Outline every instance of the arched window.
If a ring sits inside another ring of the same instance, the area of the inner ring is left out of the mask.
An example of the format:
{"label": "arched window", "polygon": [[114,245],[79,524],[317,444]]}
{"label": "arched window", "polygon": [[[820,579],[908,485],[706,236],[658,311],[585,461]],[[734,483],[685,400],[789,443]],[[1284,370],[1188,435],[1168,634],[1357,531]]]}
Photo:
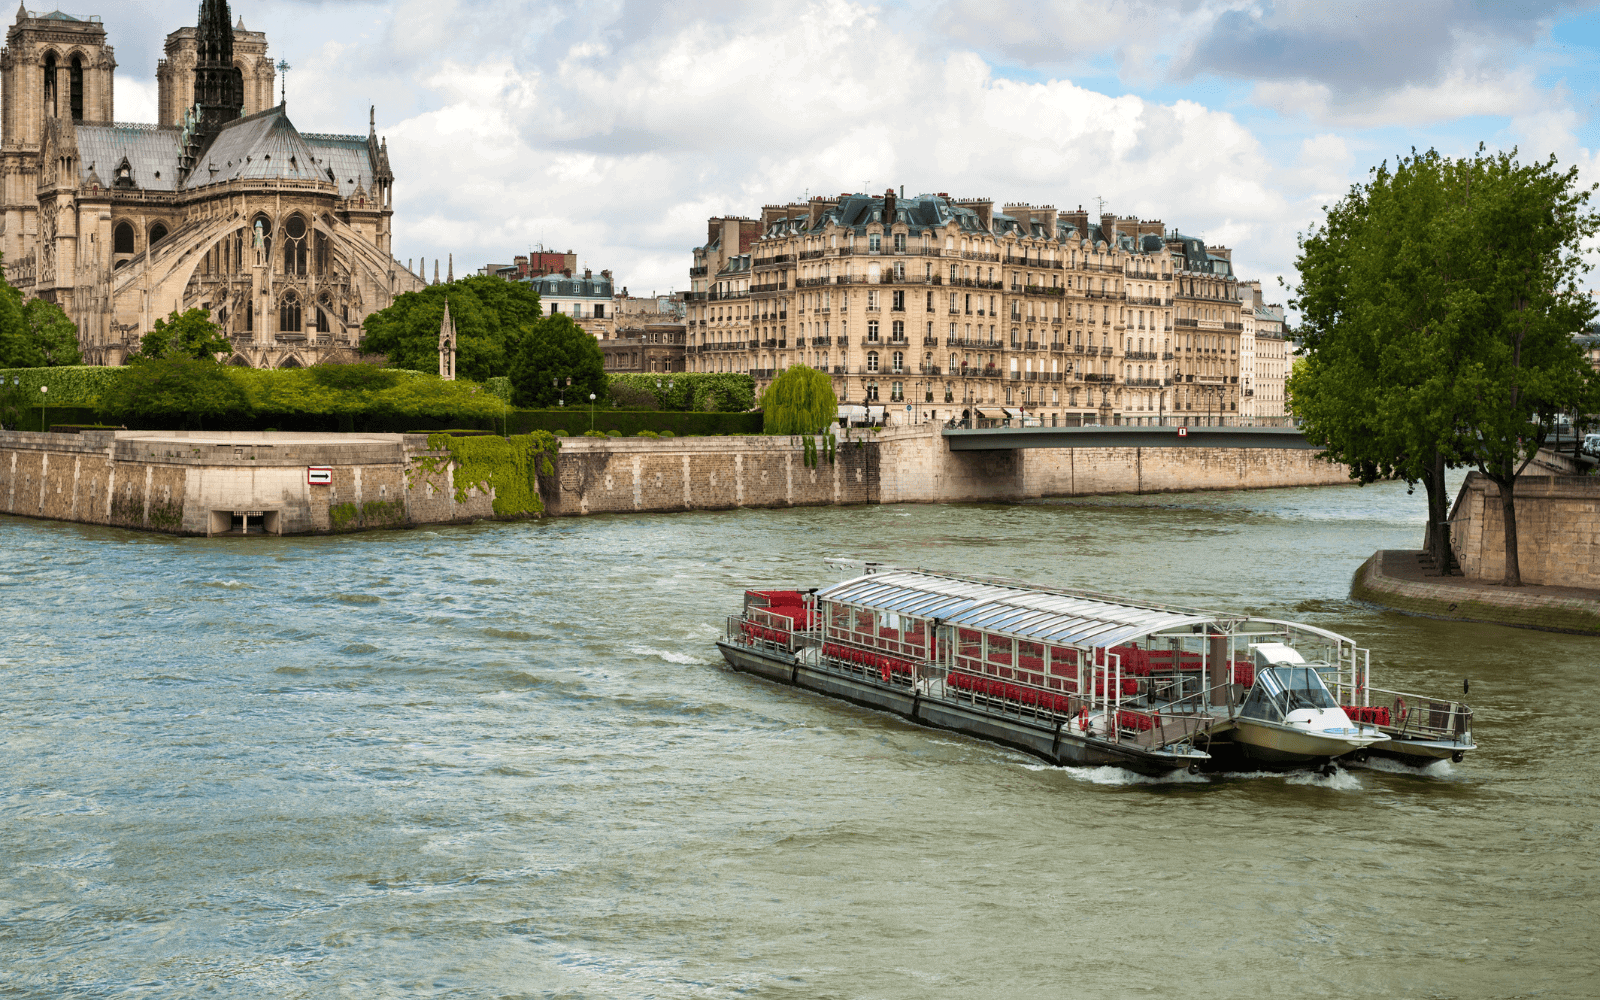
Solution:
{"label": "arched window", "polygon": [[269,264],[272,247],[273,221],[263,213],[254,217],[246,231],[245,236],[247,248],[254,248],[254,242],[256,226],[259,222],[263,243],[262,251]]}
{"label": "arched window", "polygon": [[284,273],[302,275],[307,271],[307,229],[304,219],[296,214],[287,220],[284,227],[285,239],[283,247],[284,261],[283,266]]}
{"label": "arched window", "polygon": [[328,319],[324,310],[319,306],[316,311],[316,326],[317,332],[326,334],[330,332],[330,327]]}
{"label": "arched window", "polygon": [[71,116],[74,121],[82,121],[84,116],[84,84],[82,59],[75,54],[71,60],[70,77],[70,100]]}
{"label": "arched window", "polygon": [[297,369],[303,367],[297,358],[292,356],[287,358],[278,366],[283,369]]}
{"label": "arched window", "polygon": [[55,117],[57,113],[57,57],[53,51],[46,56],[43,71],[44,75],[43,86],[43,109],[46,117]]}
{"label": "arched window", "polygon": [[135,233],[131,224],[125,222],[118,224],[114,231],[114,254],[131,254],[135,252]]}
{"label": "arched window", "polygon": [[876,373],[879,369],[879,353],[874,351],[867,354],[867,371]]}
{"label": "arched window", "polygon": [[280,304],[279,332],[300,332],[303,327],[301,306],[295,293],[291,291],[284,294]]}
{"label": "arched window", "polygon": [[152,226],[149,236],[149,244],[153,246],[167,237],[168,231],[166,226],[162,223],[158,222]]}

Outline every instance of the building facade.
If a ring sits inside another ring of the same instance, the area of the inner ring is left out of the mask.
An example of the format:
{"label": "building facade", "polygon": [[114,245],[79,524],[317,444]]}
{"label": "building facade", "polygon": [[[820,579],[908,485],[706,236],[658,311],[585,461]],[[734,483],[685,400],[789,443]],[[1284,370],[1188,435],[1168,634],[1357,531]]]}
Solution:
{"label": "building facade", "polygon": [[954,199],[943,193],[906,198],[890,190],[879,196],[850,194],[764,209],[760,218],[720,217],[709,220],[707,242],[693,251],[686,319],[688,371],[748,371],[762,388],[789,365],[803,364],[829,372],[841,403],[880,404],[913,421],[1025,414],[1047,425],[1237,422],[1238,416],[1240,307],[1230,253],[1152,221],[1019,204],[996,206],[989,199]]}
{"label": "building facade", "polygon": [[1286,401],[1286,382],[1292,360],[1292,349],[1286,333],[1286,313],[1280,304],[1257,305],[1254,316],[1256,330],[1255,379],[1257,394],[1257,417],[1265,423],[1282,423],[1288,416]]}
{"label": "building facade", "polygon": [[619,372],[685,372],[686,338],[684,295],[630,296],[625,287],[615,297],[613,305],[614,326],[611,339],[602,341],[600,345],[605,356],[607,370]]}
{"label": "building facade", "polygon": [[115,58],[99,18],[19,12],[0,55],[3,96],[0,143],[6,277],[23,295],[53,300],[74,320],[86,362],[119,365],[160,318],[175,310],[206,308],[231,342],[230,363],[258,367],[289,367],[356,359],[365,316],[424,283],[392,258],[390,242],[394,175],[371,117],[367,136],[300,133],[272,97],[273,76],[264,34],[233,24],[226,0],[202,0],[198,25],[170,33],[158,72],[160,122],[150,124],[116,123],[112,103]]}
{"label": "building facade", "polygon": [[586,269],[581,277],[575,277],[569,272],[548,274],[522,280],[538,294],[545,315],[563,314],[568,316],[587,332],[601,340],[609,339],[614,328],[612,276],[610,270],[603,270],[597,279],[590,269]]}

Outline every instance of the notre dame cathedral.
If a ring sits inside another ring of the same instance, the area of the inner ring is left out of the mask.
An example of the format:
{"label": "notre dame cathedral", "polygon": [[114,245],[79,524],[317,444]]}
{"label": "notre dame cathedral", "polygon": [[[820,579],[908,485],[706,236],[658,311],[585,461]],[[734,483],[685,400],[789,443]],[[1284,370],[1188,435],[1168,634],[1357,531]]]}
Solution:
{"label": "notre dame cathedral", "polygon": [[391,254],[392,171],[371,119],[366,136],[302,133],[293,126],[282,103],[272,104],[275,77],[264,34],[233,23],[226,0],[202,0],[197,26],[169,33],[157,71],[160,121],[152,125],[114,122],[113,100],[114,55],[99,17],[19,11],[0,54],[0,166],[4,217],[0,240],[7,280],[24,294],[55,301],[75,320],[86,364],[120,365],[158,318],[197,306],[207,309],[233,344],[229,363],[257,367],[290,367],[355,360],[365,316],[424,284]]}

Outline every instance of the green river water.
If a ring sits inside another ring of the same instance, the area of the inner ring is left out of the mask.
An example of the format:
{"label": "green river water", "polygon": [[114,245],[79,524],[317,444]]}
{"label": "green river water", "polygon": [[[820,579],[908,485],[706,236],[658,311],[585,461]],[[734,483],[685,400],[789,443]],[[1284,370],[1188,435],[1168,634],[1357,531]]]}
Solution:
{"label": "green river water", "polygon": [[[617,516],[312,538],[184,539],[0,517],[0,662],[5,692],[0,759],[0,997],[242,997],[1591,997],[1600,992],[1592,935],[1600,905],[1596,639],[1408,617],[1348,601],[1350,575],[1374,549],[1418,544],[1423,498],[1390,486],[1086,498],[1015,505],[892,506]],[[1150,781],[1110,768],[1072,769],[726,671],[712,645],[746,587],[827,584],[825,556],[863,557],[1301,619],[1346,633],[1372,649],[1376,685],[1450,694],[1470,675],[1479,751],[1457,766],[1342,770],[1331,777],[1230,775]]]}

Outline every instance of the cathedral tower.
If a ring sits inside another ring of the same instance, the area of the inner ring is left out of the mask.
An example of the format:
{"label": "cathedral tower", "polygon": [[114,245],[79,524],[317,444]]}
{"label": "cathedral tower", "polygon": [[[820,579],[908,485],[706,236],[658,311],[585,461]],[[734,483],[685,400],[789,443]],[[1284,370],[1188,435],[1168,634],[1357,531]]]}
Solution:
{"label": "cathedral tower", "polygon": [[113,117],[113,77],[116,64],[101,19],[92,15],[77,17],[58,11],[34,17],[23,6],[6,33],[6,45],[0,54],[0,178],[4,179],[0,194],[5,216],[0,246],[7,264],[20,263],[31,246],[31,239],[37,230],[37,157],[51,119],[109,122]]}
{"label": "cathedral tower", "polygon": [[[195,78],[199,52],[197,27],[182,27],[166,36],[163,59],[159,61],[156,74],[158,83],[158,124],[165,126],[180,126],[185,113],[196,103]],[[274,106],[276,102],[274,65],[267,54],[267,40],[264,32],[248,30],[241,16],[233,27],[233,64],[240,72],[242,107],[241,114],[247,116]]]}

